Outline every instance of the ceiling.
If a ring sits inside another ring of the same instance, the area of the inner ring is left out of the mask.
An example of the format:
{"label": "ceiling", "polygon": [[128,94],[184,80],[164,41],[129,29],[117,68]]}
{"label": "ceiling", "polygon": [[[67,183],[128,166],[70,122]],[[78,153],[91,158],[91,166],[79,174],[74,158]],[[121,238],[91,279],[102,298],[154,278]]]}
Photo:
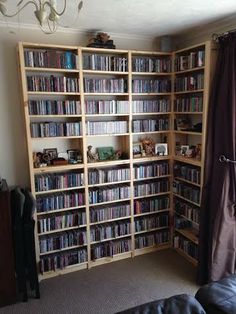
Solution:
{"label": "ceiling", "polygon": [[[60,22],[65,26],[82,31],[102,31],[110,33],[131,34],[154,37],[166,35],[176,34],[196,26],[209,23],[236,13],[236,0],[83,0],[83,7],[78,18],[76,10],[79,0],[68,0],[68,6],[67,11]],[[18,24],[37,24],[33,13],[34,9],[33,5],[29,5],[16,18],[6,19],[0,15],[0,22],[14,22]],[[6,0],[6,4],[9,14],[14,12],[18,1],[12,0]],[[58,0],[58,9],[62,8],[63,0]]]}

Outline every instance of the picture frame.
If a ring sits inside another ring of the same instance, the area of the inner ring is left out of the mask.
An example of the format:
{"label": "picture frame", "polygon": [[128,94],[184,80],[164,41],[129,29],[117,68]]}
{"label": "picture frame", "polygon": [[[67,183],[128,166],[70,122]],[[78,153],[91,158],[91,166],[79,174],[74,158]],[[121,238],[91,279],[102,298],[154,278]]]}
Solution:
{"label": "picture frame", "polygon": [[167,156],[168,154],[168,144],[166,143],[156,143],[155,146],[155,155],[160,156]]}
{"label": "picture frame", "polygon": [[136,157],[141,157],[143,148],[142,142],[135,142],[134,144],[133,142],[133,147],[132,152],[133,150],[133,156]]}
{"label": "picture frame", "polygon": [[79,150],[73,149],[69,149],[71,150],[67,150],[68,159],[68,163],[74,164],[82,162],[82,160]]}
{"label": "picture frame", "polygon": [[181,145],[181,155],[186,156],[189,149],[189,145]]}
{"label": "picture frame", "polygon": [[57,148],[46,148],[48,149],[44,149],[43,152],[44,156],[45,154],[49,156],[49,160],[51,161],[53,159],[58,157],[58,153]]}
{"label": "picture frame", "polygon": [[98,147],[97,149],[99,160],[111,160],[114,156],[114,151],[113,147]]}

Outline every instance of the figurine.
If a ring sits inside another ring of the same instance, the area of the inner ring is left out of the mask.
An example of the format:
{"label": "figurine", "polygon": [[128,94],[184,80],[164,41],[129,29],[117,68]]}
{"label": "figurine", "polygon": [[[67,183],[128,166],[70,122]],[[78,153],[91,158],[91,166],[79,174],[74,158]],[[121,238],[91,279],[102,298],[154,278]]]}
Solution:
{"label": "figurine", "polygon": [[96,153],[92,153],[92,146],[90,145],[88,146],[87,155],[87,159],[89,163],[98,161],[99,157],[98,159],[98,154]]}
{"label": "figurine", "polygon": [[154,141],[150,138],[146,138],[142,140],[141,140],[145,153],[148,156],[155,155],[155,146]]}

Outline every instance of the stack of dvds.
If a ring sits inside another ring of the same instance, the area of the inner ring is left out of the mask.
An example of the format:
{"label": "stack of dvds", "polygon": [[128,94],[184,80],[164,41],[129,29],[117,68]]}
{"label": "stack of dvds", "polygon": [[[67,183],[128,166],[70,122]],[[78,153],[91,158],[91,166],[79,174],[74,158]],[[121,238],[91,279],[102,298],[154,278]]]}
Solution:
{"label": "stack of dvds", "polygon": [[199,224],[200,215],[199,208],[197,208],[192,205],[186,203],[182,201],[175,199],[174,206],[174,208],[177,214],[178,214],[185,217],[190,220],[197,224]]}
{"label": "stack of dvds", "polygon": [[127,121],[108,121],[100,122],[96,121],[96,122],[91,121],[87,121],[86,124],[87,135],[93,135],[112,134],[118,134],[127,133],[128,129],[128,125]]}
{"label": "stack of dvds", "polygon": [[81,136],[82,132],[81,126],[81,122],[71,122],[67,123],[59,122],[43,122],[35,123],[35,122],[30,124],[32,138],[54,137],[79,136]]}
{"label": "stack of dvds", "polygon": [[28,106],[30,115],[77,115],[81,114],[81,106],[80,101],[70,100],[63,101],[55,100],[56,101],[50,100],[29,100],[29,104]]}
{"label": "stack of dvds", "polygon": [[123,79],[100,79],[84,78],[84,92],[87,93],[123,93],[127,92],[127,80]]}
{"label": "stack of dvds", "polygon": [[154,79],[156,80],[148,79],[134,79],[132,83],[132,92],[135,93],[169,93],[171,90],[171,81],[166,79]]}
{"label": "stack of dvds", "polygon": [[135,232],[146,231],[148,231],[157,228],[164,227],[168,227],[168,223],[169,219],[168,214],[163,214],[165,215],[162,215],[150,217],[142,218],[144,217],[135,220]]}
{"label": "stack of dvds", "polygon": [[130,180],[130,169],[128,168],[114,168],[112,169],[97,169],[89,170],[88,175],[88,181],[90,185],[104,183],[114,182],[119,181],[123,181]]}
{"label": "stack of dvds", "polygon": [[171,60],[168,56],[168,58],[146,57],[133,57],[132,60],[132,71],[135,72],[153,72],[160,73],[167,72],[167,73],[171,72]]}
{"label": "stack of dvds", "polygon": [[91,249],[91,259],[94,260],[105,257],[112,257],[115,255],[120,254],[131,251],[131,240],[127,240],[123,239],[124,240],[119,240],[107,242],[99,245],[93,245]]}
{"label": "stack of dvds", "polygon": [[161,119],[155,120],[151,119],[133,120],[133,131],[134,133],[143,132],[151,132],[168,130],[169,128],[169,119],[167,118],[165,119]]}
{"label": "stack of dvds", "polygon": [[137,249],[141,249],[146,247],[150,247],[155,245],[162,244],[166,243],[170,241],[170,236],[169,231],[161,231],[157,232],[143,235],[139,235],[135,237],[135,248]]}
{"label": "stack of dvds", "polygon": [[99,225],[95,226],[90,229],[90,238],[91,242],[95,242],[102,241],[107,239],[111,239],[123,236],[130,235],[131,233],[131,226],[130,222],[117,222],[115,223],[103,225]]}
{"label": "stack of dvds", "polygon": [[85,103],[85,110],[86,114],[128,114],[129,112],[129,101],[113,100],[86,100]]}
{"label": "stack of dvds", "polygon": [[51,75],[52,76],[27,76],[27,81],[28,91],[37,92],[63,92],[78,93],[79,91],[79,82],[77,78],[60,77]]}
{"label": "stack of dvds", "polygon": [[200,73],[196,74],[194,74],[182,77],[176,77],[175,84],[175,90],[176,92],[196,90],[203,89],[204,87],[204,74]]}
{"label": "stack of dvds", "polygon": [[119,204],[121,205],[109,206],[108,206],[100,208],[90,208],[90,221],[91,223],[95,223],[105,221],[119,218],[124,217],[130,216],[131,214],[131,209],[130,204]]}
{"label": "stack of dvds", "polygon": [[134,214],[137,215],[139,214],[152,212],[164,210],[169,209],[170,205],[170,201],[169,197],[163,197],[159,198],[155,198],[139,200],[135,200],[134,203]]}
{"label": "stack of dvds", "polygon": [[128,69],[128,62],[127,57],[113,56],[108,55],[92,54],[87,54],[83,56],[83,69],[107,71],[111,71],[126,72]]}
{"label": "stack of dvds", "polygon": [[153,100],[133,100],[132,103],[133,113],[146,113],[151,112],[149,113],[158,112],[169,112],[170,110],[170,101],[169,99],[161,98],[163,99]]}
{"label": "stack of dvds", "polygon": [[167,180],[161,180],[159,181],[152,181],[145,183],[139,183],[135,184],[134,189],[134,193],[135,197],[137,197],[161,193],[168,192],[170,187],[169,185],[169,181]]}
{"label": "stack of dvds", "polygon": [[174,106],[174,110],[178,112],[201,112],[203,109],[203,97],[201,96],[191,96],[187,97],[179,97],[175,99]]}
{"label": "stack of dvds", "polygon": [[163,162],[161,163],[156,163],[144,164],[134,165],[134,175],[135,179],[138,179],[152,177],[157,177],[164,176],[169,174],[169,163],[167,162]]}
{"label": "stack of dvds", "polygon": [[100,188],[90,189],[89,192],[89,203],[92,204],[100,203],[105,202],[113,201],[117,200],[130,198],[130,188],[129,186],[125,186],[119,185],[119,186],[107,188]]}

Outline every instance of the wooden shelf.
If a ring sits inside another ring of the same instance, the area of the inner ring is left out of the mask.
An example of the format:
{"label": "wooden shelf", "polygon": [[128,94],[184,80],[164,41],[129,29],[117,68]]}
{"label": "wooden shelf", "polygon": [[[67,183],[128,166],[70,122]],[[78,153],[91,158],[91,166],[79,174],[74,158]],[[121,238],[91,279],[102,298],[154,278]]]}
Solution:
{"label": "wooden shelf", "polygon": [[198,245],[198,238],[194,232],[194,230],[190,229],[175,229],[176,232],[179,233],[189,240],[197,245]]}
{"label": "wooden shelf", "polygon": [[78,139],[83,137],[81,136],[56,136],[54,137],[35,137],[31,139],[34,140],[44,140],[59,139]]}
{"label": "wooden shelf", "polygon": [[40,96],[44,95],[47,96],[45,95],[54,96],[58,95],[67,96],[78,96],[81,94],[78,92],[73,92],[75,93],[71,92],[45,92],[37,91],[39,92],[35,91],[28,91],[27,94],[30,95],[42,95]]}
{"label": "wooden shelf", "polygon": [[90,135],[86,135],[86,137],[105,137],[120,136],[129,136],[129,133],[115,133],[113,134],[102,134]]}
{"label": "wooden shelf", "polygon": [[196,183],[189,180],[183,179],[185,178],[178,177],[174,177],[174,179],[184,182],[185,182],[192,185],[196,186],[200,188],[201,186],[201,184]]}
{"label": "wooden shelf", "polygon": [[51,172],[68,171],[78,169],[82,169],[84,168],[84,164],[82,163],[78,163],[80,164],[71,164],[56,166],[50,166],[35,168],[33,168],[33,172],[36,174],[48,173]]}
{"label": "wooden shelf", "polygon": [[132,132],[132,135],[138,135],[153,134],[163,134],[170,133],[170,130],[165,130],[161,131],[156,131],[142,132]]}
{"label": "wooden shelf", "polygon": [[171,244],[170,242],[166,242],[164,243],[158,244],[151,246],[137,249],[136,247],[135,252],[135,256],[143,255],[144,254],[151,253],[157,251],[171,248]]}
{"label": "wooden shelf", "polygon": [[79,209],[79,210],[81,209],[85,209],[86,205],[81,205],[83,206],[79,206],[64,208],[49,211],[41,212],[37,212],[37,216],[48,215],[54,214],[57,213],[61,213],[74,210]]}
{"label": "wooden shelf", "polygon": [[143,178],[133,179],[133,182],[138,182],[147,180],[160,179],[165,178],[169,178],[172,176],[168,175],[164,175],[162,176],[148,177]]}
{"label": "wooden shelf", "polygon": [[180,71],[178,71],[174,72],[175,75],[179,75],[191,72],[202,71],[205,69],[205,66],[200,66],[202,67],[197,67],[184,70]]}
{"label": "wooden shelf", "polygon": [[121,184],[125,183],[129,183],[132,181],[130,180],[124,180],[122,181],[116,181],[103,183],[93,184],[88,184],[88,188],[99,187],[113,185]]}
{"label": "wooden shelf", "polygon": [[134,199],[138,199],[147,198],[159,196],[170,194],[170,191],[166,191],[168,192],[164,192],[153,194],[148,195],[134,196]]}
{"label": "wooden shelf", "polygon": [[167,226],[160,227],[147,230],[137,231],[135,231],[135,235],[141,235],[139,234],[149,233],[165,229],[168,229],[169,228],[168,224]]}
{"label": "wooden shelf", "polygon": [[202,112],[198,111],[200,112],[185,111],[175,111],[174,114],[182,114],[180,115],[184,114],[182,115],[186,114],[197,115],[201,115],[204,113]]}
{"label": "wooden shelf", "polygon": [[78,73],[80,72],[79,69],[69,69],[53,68],[37,67],[25,67],[25,70],[28,72],[49,72],[66,73]]}
{"label": "wooden shelf", "polygon": [[153,115],[151,116],[156,115],[169,115],[172,113],[170,112],[132,112],[132,115],[135,116],[144,116]]}
{"label": "wooden shelf", "polygon": [[203,93],[204,91],[204,89],[197,89],[199,90],[194,90],[180,91],[176,91],[173,93],[177,95],[180,94],[184,94],[199,93]]}
{"label": "wooden shelf", "polygon": [[77,225],[79,226],[67,227],[66,227],[62,229],[57,229],[53,230],[40,233],[37,234],[40,236],[42,236],[52,234],[63,232],[67,231],[74,230],[82,228],[86,228],[86,225]]}
{"label": "wooden shelf", "polygon": [[130,160],[115,160],[111,161],[103,161],[91,163],[88,163],[87,166],[89,168],[93,168],[106,167],[119,165],[128,164],[130,163]]}
{"label": "wooden shelf", "polygon": [[135,218],[149,215],[157,214],[166,213],[164,212],[168,212],[172,209],[169,208],[167,209],[163,209],[151,212],[147,212],[143,213],[135,214],[134,215]]}
{"label": "wooden shelf", "polygon": [[130,201],[130,198],[125,198],[123,199],[119,199],[111,201],[101,202],[99,203],[89,204],[90,207],[98,206],[103,205],[110,204],[114,204],[118,202],[121,202]]}
{"label": "wooden shelf", "polygon": [[126,258],[131,258],[132,256],[132,254],[129,250],[128,252],[120,253],[121,254],[116,254],[112,256],[105,257],[93,260],[91,260],[90,265],[90,267],[98,266],[101,265],[113,262],[122,260]]}
{"label": "wooden shelf", "polygon": [[202,133],[200,132],[186,131],[174,131],[175,134],[192,135],[197,136],[202,136]]}
{"label": "wooden shelf", "polygon": [[40,256],[44,256],[47,255],[61,252],[69,250],[77,249],[82,248],[88,245],[86,244],[82,244],[84,245],[80,245],[72,246],[68,247],[54,250],[41,253],[40,252]]}
{"label": "wooden shelf", "polygon": [[150,156],[146,157],[140,157],[134,158],[133,156],[133,163],[151,162],[157,161],[168,160],[170,159],[170,156]]}
{"label": "wooden shelf", "polygon": [[102,243],[110,241],[112,241],[124,238],[131,237],[131,234],[127,234],[125,235],[124,235],[116,237],[104,239],[97,241],[90,242],[91,245]]}
{"label": "wooden shelf", "polygon": [[182,196],[175,193],[173,194],[176,198],[177,197],[186,201],[198,207],[200,207],[200,204],[194,202]]}
{"label": "wooden shelf", "polygon": [[39,196],[38,195],[48,194],[60,192],[67,191],[76,190],[83,189],[86,187],[82,186],[78,186],[74,187],[70,187],[58,189],[49,190],[45,191],[41,191],[35,192],[35,195]]}
{"label": "wooden shelf", "polygon": [[130,219],[132,217],[130,216],[122,216],[124,217],[113,218],[115,219],[110,219],[103,221],[94,222],[90,223],[90,226],[98,225],[100,224],[104,224],[108,223],[113,222],[124,220]]}
{"label": "wooden shelf", "polygon": [[170,76],[173,74],[170,72],[132,72],[132,75],[135,76],[156,76],[154,77],[161,76]]}
{"label": "wooden shelf", "polygon": [[135,96],[170,96],[173,95],[169,92],[157,93],[149,92],[151,93],[136,93],[132,92],[132,95]]}
{"label": "wooden shelf", "polygon": [[81,115],[69,115],[63,114],[61,115],[29,115],[30,118],[38,119],[47,118],[45,119],[50,118],[80,118],[83,116]]}
{"label": "wooden shelf", "polygon": [[103,75],[116,75],[127,76],[129,72],[114,71],[110,71],[96,70],[83,70],[83,74],[89,74],[94,75],[98,74]]}
{"label": "wooden shelf", "polygon": [[85,114],[86,119],[87,118],[96,117],[94,118],[107,117],[113,117],[115,116],[120,117],[125,116],[125,117],[129,116],[129,113],[122,113],[118,114],[120,113],[112,114],[107,114],[103,113],[105,114]]}
{"label": "wooden shelf", "polygon": [[67,266],[63,269],[57,269],[54,271],[52,271],[44,272],[43,275],[39,274],[39,280],[42,279],[47,279],[55,277],[55,276],[67,274],[73,272],[80,270],[83,270],[88,268],[88,262],[84,262],[84,263],[75,264]]}
{"label": "wooden shelf", "polygon": [[202,166],[202,164],[200,160],[192,158],[189,158],[181,156],[174,156],[174,160],[177,161],[193,165],[200,167]]}
{"label": "wooden shelf", "polygon": [[82,93],[85,95],[83,96],[127,96],[130,94],[126,93],[114,93],[110,92],[108,93],[104,93],[90,92],[91,93],[87,92]]}

